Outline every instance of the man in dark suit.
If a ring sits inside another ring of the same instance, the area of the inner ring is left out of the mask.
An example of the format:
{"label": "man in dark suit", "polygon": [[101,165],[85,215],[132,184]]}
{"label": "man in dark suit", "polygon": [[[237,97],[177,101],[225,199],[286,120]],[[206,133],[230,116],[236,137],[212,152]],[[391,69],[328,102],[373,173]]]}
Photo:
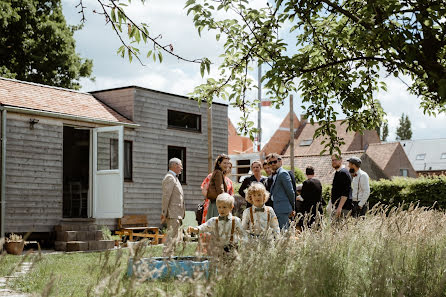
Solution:
{"label": "man in dark suit", "polygon": [[290,175],[287,171],[282,168],[282,161],[280,155],[275,153],[270,155],[269,154],[268,163],[274,172],[273,181],[270,192],[271,194],[271,199],[273,202],[273,209],[277,216],[279,223],[279,227],[282,229],[287,229],[289,226],[289,218],[294,216],[295,200],[295,192],[293,188],[292,181]]}
{"label": "man in dark suit", "polygon": [[[267,160],[265,160],[263,164],[263,168],[267,176],[263,181],[263,183],[267,191],[270,192],[273,181],[273,175],[271,166],[269,165]],[[267,199],[269,200],[264,204],[267,206],[273,207],[273,203],[271,199]]]}
{"label": "man in dark suit", "polygon": [[322,196],[322,185],[320,181],[314,177],[314,168],[309,165],[306,169],[307,180],[303,182],[301,193],[301,197],[303,198],[302,209],[303,215],[307,217],[307,221],[306,225],[310,227],[313,223],[318,212],[322,213],[322,205],[323,201]]}

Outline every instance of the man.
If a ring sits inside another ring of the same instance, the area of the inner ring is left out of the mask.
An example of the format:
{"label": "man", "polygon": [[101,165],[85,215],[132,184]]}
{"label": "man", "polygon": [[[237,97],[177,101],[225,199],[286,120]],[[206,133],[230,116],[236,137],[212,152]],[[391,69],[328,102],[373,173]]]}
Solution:
{"label": "man", "polygon": [[[240,187],[238,192],[245,200],[245,190],[254,182],[258,182],[263,183],[266,178],[261,175],[262,166],[260,161],[258,160],[252,162],[251,166],[251,170],[252,174],[250,177],[244,179],[241,186]],[[251,205],[248,201],[247,204],[246,208],[252,207],[251,206]]]}
{"label": "man", "polygon": [[303,199],[303,205],[302,209],[304,217],[309,215],[307,226],[311,226],[313,223],[318,212],[322,212],[322,205],[323,201],[322,196],[322,185],[320,181],[313,176],[315,176],[314,172],[314,168],[309,165],[306,169],[306,173],[307,179],[303,183],[301,192],[301,196]]}
{"label": "man", "polygon": [[369,197],[370,193],[369,178],[368,174],[364,171],[360,169],[361,163],[362,163],[361,158],[353,157],[348,159],[349,165],[349,173],[353,176],[352,185],[352,200],[353,206],[352,211],[352,215],[356,217],[365,215],[367,211],[367,201]]}
{"label": "man", "polygon": [[279,223],[279,227],[282,229],[287,229],[289,226],[289,218],[294,216],[295,198],[296,197],[295,192],[293,188],[292,181],[290,175],[287,171],[282,168],[282,161],[280,155],[273,153],[267,157],[268,163],[271,167],[274,174],[273,181],[270,192],[271,194],[271,199],[273,202],[273,209],[277,216]]}
{"label": "man", "polygon": [[[263,168],[267,176],[266,177],[263,181],[263,183],[267,191],[270,192],[272,184],[273,184],[273,174],[271,166],[268,164],[268,160],[266,159],[263,164]],[[267,199],[269,200],[264,204],[267,206],[273,207],[273,203],[271,199]]]}
{"label": "man", "polygon": [[331,195],[331,206],[334,207],[334,211],[333,215],[337,218],[341,217],[341,215],[346,216],[351,209],[351,185],[352,179],[350,175],[348,170],[342,164],[342,156],[332,155],[331,159],[332,161],[332,166],[336,171],[333,180]]}
{"label": "man", "polygon": [[176,244],[181,238],[179,230],[185,215],[185,208],[183,190],[180,182],[178,176],[182,171],[183,168],[181,160],[177,158],[173,158],[169,160],[169,171],[165,176],[162,183],[163,194],[162,197],[162,206],[161,223],[167,223],[167,236],[165,246],[163,250],[164,256],[172,256],[175,249]]}

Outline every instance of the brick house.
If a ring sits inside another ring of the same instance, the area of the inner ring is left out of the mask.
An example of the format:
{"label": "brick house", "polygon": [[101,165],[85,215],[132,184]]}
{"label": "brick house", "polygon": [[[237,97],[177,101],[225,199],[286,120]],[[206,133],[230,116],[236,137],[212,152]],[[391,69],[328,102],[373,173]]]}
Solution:
{"label": "brick house", "polygon": [[412,165],[416,171],[418,175],[428,176],[446,174],[446,138],[442,138],[438,139],[412,140],[405,140],[400,142],[407,154]]}
{"label": "brick house", "polygon": [[[416,173],[411,164],[402,146],[398,143],[381,143],[378,135],[375,130],[367,130],[362,134],[358,132],[351,131],[347,131],[347,124],[343,124],[341,119],[333,123],[336,127],[337,135],[342,138],[345,143],[340,147],[344,161],[353,156],[360,157],[363,161],[362,168],[367,171],[372,179],[377,179],[384,178],[389,179],[395,176],[401,176],[416,177]],[[319,155],[324,148],[324,144],[322,144],[323,137],[313,138],[314,132],[318,127],[318,123],[312,124],[307,121],[304,117],[299,118],[293,113],[294,121],[294,146],[295,166],[304,172],[306,167],[311,165],[315,168],[317,177],[321,179],[323,183],[331,183],[333,177],[334,171],[331,166],[330,154]],[[288,114],[282,122],[269,141],[265,144],[260,153],[253,156],[249,154],[237,155],[238,159],[245,158],[246,160],[263,159],[267,154],[275,152],[283,155],[284,161],[284,165],[289,165],[290,147],[289,149],[290,125],[290,114]]]}

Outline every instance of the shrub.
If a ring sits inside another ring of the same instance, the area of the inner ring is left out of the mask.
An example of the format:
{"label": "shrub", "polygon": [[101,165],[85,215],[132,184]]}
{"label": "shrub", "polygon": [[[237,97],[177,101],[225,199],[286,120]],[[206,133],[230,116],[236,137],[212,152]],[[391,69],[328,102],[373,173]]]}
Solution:
{"label": "shrub", "polygon": [[[378,203],[390,206],[397,206],[403,203],[419,203],[420,206],[431,207],[442,209],[446,209],[446,176],[439,176],[435,177],[404,178],[400,177],[389,180],[382,179],[378,181],[371,181],[370,186],[371,193],[369,199],[370,207]],[[324,185],[323,190],[323,197],[327,202],[330,198],[331,194],[331,185]]]}
{"label": "shrub", "polygon": [[[306,180],[306,176],[299,168],[295,167],[294,171],[294,175],[296,180],[296,183],[299,184]],[[286,165],[282,167],[287,171],[291,170],[291,167],[287,165]]]}

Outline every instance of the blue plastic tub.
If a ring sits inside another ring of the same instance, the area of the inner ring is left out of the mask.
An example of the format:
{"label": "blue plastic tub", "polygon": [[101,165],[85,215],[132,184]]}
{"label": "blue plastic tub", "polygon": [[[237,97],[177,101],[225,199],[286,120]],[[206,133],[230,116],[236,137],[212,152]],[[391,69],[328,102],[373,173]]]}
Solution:
{"label": "blue plastic tub", "polygon": [[192,256],[188,257],[174,257],[170,258],[166,257],[161,257],[143,258],[135,262],[133,258],[129,259],[127,275],[132,277],[133,273],[137,278],[147,280],[178,278],[183,278],[187,277],[190,278],[194,277],[194,273],[201,273],[201,276],[208,278],[209,276],[210,265],[209,258],[203,257],[195,257]]}

